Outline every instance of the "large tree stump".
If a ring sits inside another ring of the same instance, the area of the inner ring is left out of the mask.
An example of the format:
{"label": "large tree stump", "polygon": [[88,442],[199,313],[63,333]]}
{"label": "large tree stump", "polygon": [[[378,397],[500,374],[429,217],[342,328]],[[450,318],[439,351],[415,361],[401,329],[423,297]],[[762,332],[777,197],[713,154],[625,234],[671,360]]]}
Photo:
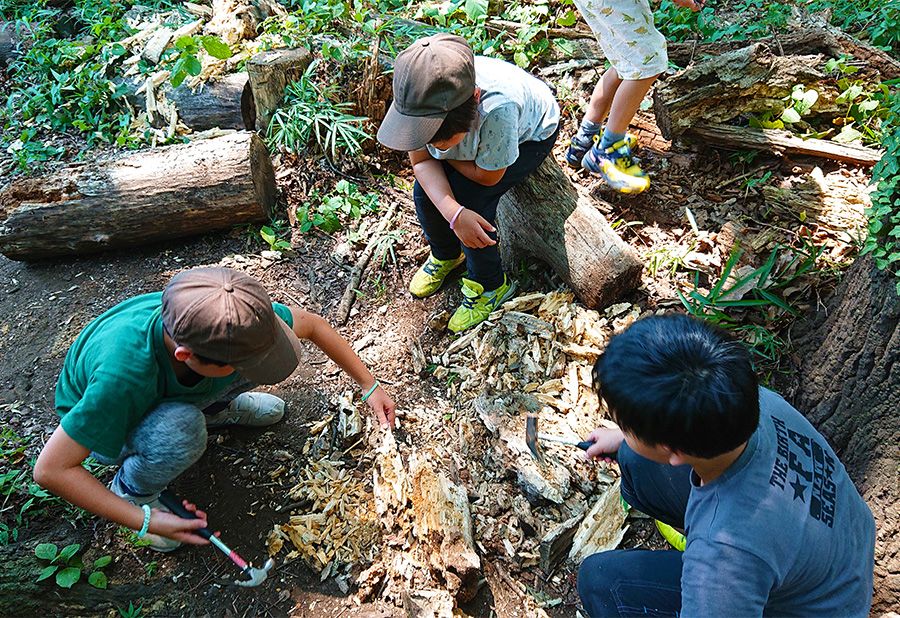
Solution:
{"label": "large tree stump", "polygon": [[900,439],[900,302],[895,287],[896,278],[890,273],[877,270],[870,256],[865,256],[854,263],[829,305],[813,317],[808,333],[797,342],[799,373],[792,401],[828,439],[875,516],[877,530],[875,554],[875,573],[873,615],[894,610],[900,605]]}
{"label": "large tree stump", "polygon": [[283,101],[286,86],[300,78],[311,62],[310,52],[304,48],[284,49],[262,52],[253,56],[247,63],[247,67],[256,117],[256,130],[265,135],[272,116]]}
{"label": "large tree stump", "polygon": [[591,308],[601,308],[635,289],[639,285],[642,265],[633,249],[616,234],[591,199],[579,195],[551,155],[520,185],[501,198],[497,216],[504,263],[514,265],[518,253],[524,253],[546,262],[573,290],[581,302]]}
{"label": "large tree stump", "polygon": [[49,176],[16,181],[0,194],[0,251],[11,259],[26,260],[91,252],[198,234],[239,224],[266,220],[273,211],[275,199],[274,172],[265,145],[255,133],[241,132],[213,139],[196,141],[189,144],[125,154],[106,161],[97,161],[70,165]]}
{"label": "large tree stump", "polygon": [[776,56],[765,44],[755,44],[747,47],[729,52],[694,65],[658,85],[654,91],[654,110],[660,131],[667,140],[676,137],[691,127],[705,124],[726,122],[743,113],[759,113],[783,107],[783,100],[797,84],[811,85],[826,77],[819,69],[823,59],[821,55]]}

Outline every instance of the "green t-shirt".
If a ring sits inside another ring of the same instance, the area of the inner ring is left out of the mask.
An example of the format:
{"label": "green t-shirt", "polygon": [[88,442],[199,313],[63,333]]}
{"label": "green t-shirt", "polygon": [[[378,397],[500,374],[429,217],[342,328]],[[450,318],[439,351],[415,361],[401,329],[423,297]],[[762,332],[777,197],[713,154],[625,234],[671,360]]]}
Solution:
{"label": "green t-shirt", "polygon": [[[68,352],[56,387],[55,404],[64,430],[74,440],[90,450],[111,458],[118,457],[128,435],[146,413],[164,402],[175,401],[198,404],[213,402],[241,377],[236,372],[224,378],[204,378],[193,386],[185,386],[177,380],[164,344],[161,314],[161,291],[131,298],[115,306],[91,322],[79,335]],[[289,307],[273,302],[275,313],[292,328],[293,322]]]}

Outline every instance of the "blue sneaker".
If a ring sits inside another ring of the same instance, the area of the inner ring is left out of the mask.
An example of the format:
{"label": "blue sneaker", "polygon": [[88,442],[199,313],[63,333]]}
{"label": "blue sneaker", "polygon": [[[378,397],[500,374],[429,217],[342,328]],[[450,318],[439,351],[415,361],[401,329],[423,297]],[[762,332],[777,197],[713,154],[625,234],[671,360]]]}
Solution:
{"label": "blue sneaker", "polygon": [[581,164],[584,169],[601,175],[609,186],[615,190],[627,194],[639,194],[648,188],[650,184],[650,179],[632,156],[632,150],[626,138],[601,151],[598,146],[594,145],[583,158]]}
{"label": "blue sneaker", "polygon": [[[584,137],[580,139],[577,133],[572,139],[569,147],[565,155],[566,162],[571,166],[575,168],[582,168],[582,160],[595,143],[599,142],[599,136],[602,135],[603,129],[596,135],[591,137]],[[627,133],[623,141],[633,150],[637,147],[637,137],[630,133]]]}

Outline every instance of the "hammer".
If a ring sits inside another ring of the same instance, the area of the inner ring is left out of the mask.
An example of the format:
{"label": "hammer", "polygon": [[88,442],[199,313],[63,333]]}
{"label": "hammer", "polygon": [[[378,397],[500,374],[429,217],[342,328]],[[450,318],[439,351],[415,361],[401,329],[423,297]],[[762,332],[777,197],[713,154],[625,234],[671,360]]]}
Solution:
{"label": "hammer", "polygon": [[537,414],[532,412],[527,414],[526,421],[526,443],[535,460],[539,461],[543,461],[543,457],[537,440],[549,441],[578,447],[583,450],[587,450],[594,442],[586,441],[579,442],[561,437],[548,435],[538,432],[538,418]]}
{"label": "hammer", "polygon": [[[193,532],[208,540],[228,557],[234,564],[238,566],[249,579],[245,581],[235,580],[236,585],[244,587],[255,587],[260,585],[267,577],[274,564],[273,559],[268,559],[262,568],[256,568],[251,566],[233,550],[211,532],[208,528],[204,527]],[[185,509],[180,498],[167,489],[159,494],[159,501],[174,514],[184,519],[197,519],[196,515]]]}

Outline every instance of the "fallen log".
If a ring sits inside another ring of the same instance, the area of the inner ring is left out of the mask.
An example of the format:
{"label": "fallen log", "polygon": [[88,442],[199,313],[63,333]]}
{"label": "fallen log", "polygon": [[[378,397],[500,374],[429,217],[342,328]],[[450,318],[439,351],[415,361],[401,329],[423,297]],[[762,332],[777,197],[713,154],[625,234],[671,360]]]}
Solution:
{"label": "fallen log", "polygon": [[17,57],[19,50],[19,37],[14,23],[6,23],[0,22],[0,68],[4,67]]}
{"label": "fallen log", "polygon": [[751,149],[768,151],[779,155],[790,154],[819,157],[864,166],[872,166],[880,160],[882,151],[851,144],[842,144],[822,139],[803,139],[787,131],[733,126],[721,124],[710,124],[691,127],[689,134],[707,144],[735,150]]}
{"label": "fallen log", "polygon": [[262,52],[253,56],[247,63],[247,68],[255,112],[256,130],[265,135],[272,116],[282,103],[286,86],[300,78],[309,65],[312,59],[310,52],[304,48],[284,49]]}
{"label": "fallen log", "polygon": [[580,196],[552,157],[548,157],[523,183],[504,195],[498,208],[498,222],[503,260],[508,265],[516,264],[519,255],[526,254],[544,261],[571,287],[580,301],[590,308],[603,307],[631,292],[639,286],[642,264],[633,249],[616,234],[592,200],[586,196]]}
{"label": "fallen log", "polygon": [[263,221],[272,215],[275,199],[274,171],[264,143],[255,133],[241,132],[157,150],[148,150],[117,156],[109,160],[73,164],[47,176],[16,181],[0,193],[0,252],[12,259],[27,260],[86,253],[153,242],[228,228],[236,224]]}
{"label": "fallen log", "polygon": [[746,47],[728,52],[696,64],[659,84],[654,91],[654,111],[660,131],[667,140],[677,137],[689,128],[706,124],[726,122],[743,113],[781,112],[784,105],[783,100],[797,84],[812,85],[826,77],[819,68],[824,58],[820,55],[777,56],[765,45],[757,43]]}

